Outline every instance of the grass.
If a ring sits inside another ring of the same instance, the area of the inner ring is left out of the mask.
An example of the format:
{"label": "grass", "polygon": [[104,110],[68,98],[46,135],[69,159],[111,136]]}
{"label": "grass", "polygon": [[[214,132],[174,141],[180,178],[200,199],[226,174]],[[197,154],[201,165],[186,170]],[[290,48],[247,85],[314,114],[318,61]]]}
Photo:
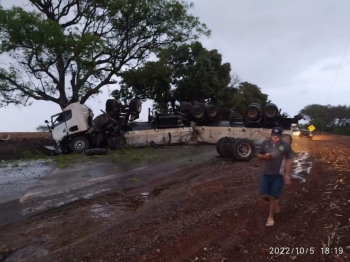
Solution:
{"label": "grass", "polygon": [[38,151],[34,151],[34,152],[26,150],[21,153],[21,158],[22,156],[23,160],[35,160],[42,159],[46,157],[42,152]]}
{"label": "grass", "polygon": [[130,181],[133,182],[137,182],[139,180],[136,178],[130,178]]}
{"label": "grass", "polygon": [[[142,152],[139,150],[131,148],[124,148],[114,152],[112,156],[112,162],[120,163],[123,162],[128,161],[133,162],[137,162],[141,160],[141,156]],[[144,155],[146,155],[145,153]]]}
{"label": "grass", "polygon": [[55,156],[53,159],[58,166],[58,167],[62,169],[66,168],[75,161],[79,159],[81,159],[81,154],[73,153],[72,154],[66,155],[62,154],[62,155]]}
{"label": "grass", "polygon": [[14,167],[19,167],[19,164],[16,162],[12,164],[12,167],[16,168]]}

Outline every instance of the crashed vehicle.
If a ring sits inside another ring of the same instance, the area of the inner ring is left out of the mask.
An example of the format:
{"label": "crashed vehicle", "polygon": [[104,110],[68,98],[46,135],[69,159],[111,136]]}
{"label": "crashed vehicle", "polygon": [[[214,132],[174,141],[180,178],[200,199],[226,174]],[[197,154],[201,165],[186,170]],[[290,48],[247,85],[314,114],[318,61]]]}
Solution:
{"label": "crashed vehicle", "polygon": [[126,105],[115,99],[110,99],[106,101],[106,110],[101,114],[95,118],[93,112],[87,107],[78,102],[70,104],[60,113],[56,114],[51,117],[51,124],[46,120],[45,122],[48,126],[55,144],[54,146],[46,146],[46,148],[54,151],[59,154],[75,152],[80,153],[92,148],[107,148],[114,150],[124,147],[126,144],[137,147],[161,144],[169,144],[186,143],[191,140],[193,129],[183,114],[179,113],[175,114],[159,114],[151,115],[149,110],[148,122],[133,122],[138,119],[142,108],[142,100],[134,98]]}
{"label": "crashed vehicle", "polygon": [[302,114],[296,115],[292,118],[286,113],[281,113],[281,109],[278,109],[277,104],[269,103],[263,108],[258,103],[253,103],[248,106],[243,116],[237,116],[233,109],[230,112],[229,121],[205,121],[196,125],[195,130],[197,137],[197,142],[202,143],[216,144],[217,152],[224,157],[232,157],[237,160],[242,161],[249,161],[255,154],[255,150],[263,141],[271,136],[271,128],[278,126],[282,127],[283,131],[282,139],[292,144],[293,129],[293,125],[299,123],[297,122],[305,117]]}
{"label": "crashed vehicle", "polygon": [[238,117],[232,109],[228,121],[221,121],[220,116],[220,108],[214,105],[196,102],[192,103],[182,102],[177,105],[173,103],[170,112],[152,114],[148,108],[148,122],[136,122],[142,109],[142,101],[134,97],[127,106],[114,98],[106,101],[106,110],[95,118],[93,112],[87,107],[78,103],[71,104],[60,113],[51,117],[51,125],[48,126],[56,146],[46,147],[59,153],[82,152],[92,148],[108,148],[113,151],[126,145],[137,147],[178,144],[188,143],[193,140],[193,135],[197,137],[195,141],[202,143],[215,144],[219,154],[226,157],[233,156],[239,160],[249,160],[254,154],[254,148],[270,136],[271,128],[275,126],[281,126],[284,130],[283,139],[292,143],[292,124],[297,122],[304,116],[298,115],[291,119],[286,113],[281,114],[276,105],[271,103],[262,108],[258,103],[251,104],[247,109],[243,117]]}

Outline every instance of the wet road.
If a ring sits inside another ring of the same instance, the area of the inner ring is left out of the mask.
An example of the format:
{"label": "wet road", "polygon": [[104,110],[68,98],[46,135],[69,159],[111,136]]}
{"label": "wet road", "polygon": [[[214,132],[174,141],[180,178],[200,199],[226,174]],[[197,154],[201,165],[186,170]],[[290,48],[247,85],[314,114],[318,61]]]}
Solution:
{"label": "wet road", "polygon": [[[60,167],[61,163],[53,161],[16,162],[0,168],[0,226],[23,219],[42,212],[78,201],[109,193],[120,192],[128,188],[139,187],[145,185],[151,180],[170,175],[175,172],[194,165],[205,162],[218,157],[215,145],[188,145],[186,146],[173,146],[156,149],[141,149],[125,154],[126,158],[136,160],[131,162],[119,155],[109,155],[97,158],[91,158],[83,157],[64,168]],[[296,139],[295,142],[301,150],[296,152],[293,162],[293,177],[305,182],[312,167],[312,162],[307,150],[310,141]]]}
{"label": "wet road", "polygon": [[[218,156],[214,145],[190,145],[186,146],[174,147],[173,146],[150,150],[139,149],[140,154],[147,152],[149,157],[147,162],[144,157],[130,163],[118,156],[117,161],[107,156],[100,157],[95,159],[88,158],[61,169],[58,164],[52,161],[42,161],[16,162],[0,168],[0,226],[17,221],[50,209],[60,207],[70,203],[108,193],[124,191],[124,189],[142,185],[153,179],[165,176],[198,163],[205,162]],[[152,154],[162,155],[155,162]],[[135,155],[129,154],[128,158],[136,158]]]}

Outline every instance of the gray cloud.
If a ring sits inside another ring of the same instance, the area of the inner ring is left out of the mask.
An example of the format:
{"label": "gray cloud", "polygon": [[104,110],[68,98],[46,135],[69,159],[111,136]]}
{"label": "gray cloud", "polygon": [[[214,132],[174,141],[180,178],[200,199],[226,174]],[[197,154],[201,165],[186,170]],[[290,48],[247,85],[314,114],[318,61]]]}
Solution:
{"label": "gray cloud", "polygon": [[[291,115],[297,114],[300,109],[311,103],[329,104],[347,104],[349,95],[348,86],[350,82],[350,49],[346,54],[337,78],[333,86],[337,67],[341,60],[349,35],[350,16],[347,14],[350,9],[350,0],[313,0],[305,1],[297,0],[289,1],[271,0],[267,1],[255,0],[194,0],[195,7],[192,12],[213,31],[210,38],[201,38],[203,45],[209,49],[217,49],[223,56],[223,61],[231,63],[232,71],[237,73],[243,81],[248,81],[258,85],[278,105]],[[32,108],[18,110],[14,107],[0,110],[0,123],[10,123],[14,117],[20,116],[26,119],[34,119],[26,122],[17,121],[0,127],[0,131],[20,130],[31,131],[51,114],[59,110],[56,106],[41,102],[34,102]],[[100,104],[95,99],[88,102],[96,113],[105,106],[103,102],[108,96],[106,92],[100,99]],[[12,4],[25,3],[28,1],[13,0]],[[145,120],[147,111],[142,118]],[[32,118],[33,113],[38,117]],[[11,3],[6,1],[7,6]]]}

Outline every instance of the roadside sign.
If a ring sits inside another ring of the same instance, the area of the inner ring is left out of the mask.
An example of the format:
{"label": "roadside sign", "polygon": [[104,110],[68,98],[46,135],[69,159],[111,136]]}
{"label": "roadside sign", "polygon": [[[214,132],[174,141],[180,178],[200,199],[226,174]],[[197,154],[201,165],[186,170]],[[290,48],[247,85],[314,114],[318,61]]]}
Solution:
{"label": "roadside sign", "polygon": [[311,132],[315,130],[316,128],[312,125],[311,124],[308,128]]}

